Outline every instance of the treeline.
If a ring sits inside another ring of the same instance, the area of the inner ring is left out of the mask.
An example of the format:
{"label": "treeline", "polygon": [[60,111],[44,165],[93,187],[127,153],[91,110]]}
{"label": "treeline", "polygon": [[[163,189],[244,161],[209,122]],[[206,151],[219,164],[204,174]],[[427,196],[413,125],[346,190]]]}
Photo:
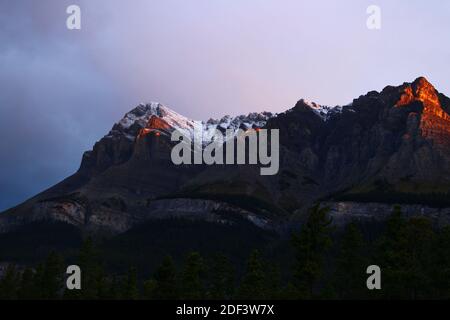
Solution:
{"label": "treeline", "polygon": [[[292,271],[283,275],[277,262],[257,251],[252,252],[246,261],[243,273],[238,274],[235,267],[226,256],[219,254],[212,258],[204,258],[197,252],[188,252],[182,265],[177,266],[170,256],[165,257],[157,269],[146,279],[140,278],[136,268],[131,267],[126,274],[109,274],[103,265],[99,253],[91,240],[86,240],[80,250],[77,263],[82,271],[81,290],[65,290],[65,266],[60,255],[53,253],[42,263],[35,267],[21,270],[12,265],[8,266],[0,281],[0,299],[202,299],[450,299],[450,226],[436,230],[426,217],[403,218],[400,207],[395,207],[382,232],[375,239],[366,239],[357,223],[348,224],[343,232],[338,233],[333,227],[326,208],[316,207],[312,208],[308,219],[299,232],[293,235],[291,242],[293,248]],[[367,277],[366,270],[369,265],[378,265],[381,269],[381,290],[368,290],[366,284]]]}

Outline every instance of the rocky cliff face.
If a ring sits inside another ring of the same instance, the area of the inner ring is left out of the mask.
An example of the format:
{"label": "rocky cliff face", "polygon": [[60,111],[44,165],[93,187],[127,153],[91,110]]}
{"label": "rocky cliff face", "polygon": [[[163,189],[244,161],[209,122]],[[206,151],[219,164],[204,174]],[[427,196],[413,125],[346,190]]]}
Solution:
{"label": "rocky cliff face", "polygon": [[447,112],[439,101],[439,94],[425,78],[419,78],[412,83],[396,87],[386,87],[381,93],[373,92],[354,100],[350,106],[346,106],[341,114],[331,120],[322,145],[323,168],[324,174],[323,179],[333,190],[350,188],[356,191],[366,191],[377,187],[377,183],[382,183],[396,191],[427,192],[448,190],[450,172],[448,151],[450,134],[448,130],[450,124]]}
{"label": "rocky cliff face", "polygon": [[[372,202],[382,203],[388,195],[447,195],[450,189],[450,99],[440,93],[424,78],[418,78],[414,82],[385,88],[380,92],[372,91],[356,99],[347,106],[329,107],[300,100],[293,108],[281,114],[257,113],[235,117],[226,116],[219,120],[193,121],[158,103],[142,104],[128,113],[89,151],[84,154],[80,168],[77,173],[19,206],[0,215],[0,231],[6,231],[33,221],[48,219],[62,221],[92,231],[101,229],[117,233],[122,232],[149,219],[177,216],[195,217],[226,224],[227,215],[239,215],[265,228],[285,223],[299,216],[313,203],[319,200],[338,201],[340,197],[371,197]],[[264,127],[280,129],[280,170],[277,176],[260,176],[258,168],[252,165],[229,166],[173,165],[170,159],[171,142],[170,133],[176,129],[193,138],[198,134],[205,144],[209,142],[215,129],[251,130]],[[357,211],[369,215],[379,215],[370,206],[362,203]]]}
{"label": "rocky cliff face", "polygon": [[[322,205],[330,207],[330,215],[334,221],[341,225],[344,225],[353,221],[372,222],[381,222],[388,218],[392,211],[392,204],[374,203],[342,202],[324,202]],[[430,218],[437,225],[448,225],[450,222],[450,208],[434,208],[422,205],[406,204],[402,204],[402,213],[405,217],[422,216]]]}

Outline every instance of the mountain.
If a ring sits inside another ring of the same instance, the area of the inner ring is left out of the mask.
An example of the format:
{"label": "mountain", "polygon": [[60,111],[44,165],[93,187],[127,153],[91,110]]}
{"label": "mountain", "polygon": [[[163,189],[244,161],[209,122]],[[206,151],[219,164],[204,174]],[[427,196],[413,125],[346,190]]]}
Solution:
{"label": "mountain", "polygon": [[[141,104],[129,112],[89,151],[85,152],[79,170],[65,180],[14,208],[0,214],[0,232],[7,233],[41,221],[56,221],[68,224],[86,232],[120,234],[151,221],[164,221],[175,218],[206,222],[212,225],[237,225],[245,221],[260,229],[280,232],[301,222],[306,209],[318,201],[330,206],[336,221],[381,218],[391,203],[402,203],[410,214],[426,213],[444,223],[449,220],[450,160],[450,99],[436,90],[425,78],[421,77],[414,81],[397,86],[387,86],[380,92],[372,91],[353,100],[351,104],[333,107],[323,106],[301,100],[291,109],[279,114],[266,112],[234,117],[226,116],[219,120],[193,121],[158,103]],[[170,139],[170,134],[175,128],[191,138],[200,134],[205,146],[211,140],[213,131],[231,129],[253,130],[259,128],[280,129],[280,171],[275,176],[261,176],[257,165],[173,165],[170,159],[170,151],[174,143]]]}

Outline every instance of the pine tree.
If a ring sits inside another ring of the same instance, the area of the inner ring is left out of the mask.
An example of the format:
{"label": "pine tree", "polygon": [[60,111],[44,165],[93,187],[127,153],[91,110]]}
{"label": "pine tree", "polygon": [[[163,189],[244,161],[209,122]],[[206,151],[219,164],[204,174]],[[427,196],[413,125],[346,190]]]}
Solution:
{"label": "pine tree", "polygon": [[156,280],[152,279],[150,279],[143,282],[143,299],[150,300],[156,299],[155,298],[155,292],[157,284]]}
{"label": "pine tree", "polygon": [[330,247],[332,242],[330,237],[332,220],[328,216],[329,208],[323,207],[317,205],[310,209],[310,214],[306,223],[301,230],[299,235],[293,235],[293,243],[296,253],[296,263],[294,272],[295,284],[301,297],[310,298],[314,296],[314,288],[317,282],[320,278],[322,274],[323,261],[326,250]]}
{"label": "pine tree", "polygon": [[282,295],[281,288],[281,273],[278,265],[274,263],[265,262],[265,279],[264,284],[265,282],[266,299],[277,299],[275,300],[281,299]]}
{"label": "pine tree", "polygon": [[339,251],[336,261],[336,270],[334,276],[334,286],[337,292],[339,298],[348,299],[353,299],[364,298],[367,290],[366,285],[366,272],[367,264],[364,250],[367,248],[364,242],[362,234],[356,224],[351,223],[347,225],[341,240]]}
{"label": "pine tree", "polygon": [[403,218],[399,207],[395,207],[393,212],[387,223],[386,230],[379,243],[378,248],[378,258],[379,264],[383,272],[383,281],[384,285],[383,294],[384,298],[411,299],[428,297],[431,292],[431,284],[432,278],[431,271],[432,247],[434,236],[434,232],[429,219],[422,217],[416,217],[412,218],[407,221]]}
{"label": "pine tree", "polygon": [[107,299],[116,300],[121,298],[120,295],[120,283],[118,280],[116,275],[113,275],[111,280],[109,282],[107,297]]}
{"label": "pine tree", "polygon": [[431,262],[432,258],[432,245],[435,235],[431,225],[431,221],[427,218],[423,217],[414,217],[409,220],[406,226],[406,230],[405,234],[406,238],[404,243],[405,247],[403,248],[405,260],[403,265],[404,281],[401,285],[409,292],[406,298],[413,299],[421,299],[429,297],[432,291],[431,285],[432,281],[432,276],[431,274],[432,266]]}
{"label": "pine tree", "polygon": [[246,271],[241,282],[238,292],[238,298],[243,299],[266,299],[266,288],[265,284],[266,276],[264,270],[263,263],[261,259],[260,254],[258,250],[254,250],[251,254],[248,260],[247,265]]}
{"label": "pine tree", "polygon": [[404,273],[403,271],[404,257],[402,257],[405,238],[406,222],[403,216],[400,206],[396,205],[387,221],[384,232],[378,241],[376,256],[374,260],[374,264],[379,265],[383,272],[383,289],[381,293],[385,298],[401,298],[404,290],[401,284],[404,280],[402,278]]}
{"label": "pine tree", "polygon": [[197,299],[203,299],[205,291],[204,287],[204,279],[206,271],[205,265],[202,256],[197,252],[191,252],[187,257],[185,263],[184,268],[181,275],[181,297],[184,299],[188,299],[192,300]]}
{"label": "pine tree", "polygon": [[127,300],[137,300],[139,297],[139,293],[137,285],[137,272],[136,268],[132,267],[131,266],[126,276],[125,282],[123,286],[123,292],[122,297]]}
{"label": "pine tree", "polygon": [[31,268],[27,267],[22,273],[21,275],[20,284],[18,291],[18,299],[22,300],[26,300],[37,299],[38,297],[37,292],[37,288],[35,287],[34,278],[35,274]]}
{"label": "pine tree", "polygon": [[73,295],[76,297],[78,296],[83,299],[96,299],[100,298],[100,294],[99,289],[103,286],[103,282],[105,281],[103,272],[99,260],[99,256],[97,251],[91,238],[88,238],[83,244],[80,250],[79,257],[79,266],[81,270],[82,274],[81,281],[81,290],[71,290],[76,292],[69,293],[69,295]]}
{"label": "pine tree", "polygon": [[32,280],[32,285],[35,289],[34,296],[35,299],[45,299],[45,293],[43,289],[44,285],[44,265],[45,264],[41,263],[36,266],[34,274]]}
{"label": "pine tree", "polygon": [[433,287],[435,288],[434,297],[442,299],[450,299],[450,226],[444,226],[439,232],[435,238],[433,245],[432,253],[433,257],[432,262],[434,266],[431,271],[432,275]]}
{"label": "pine tree", "polygon": [[218,254],[214,256],[212,262],[212,266],[210,272],[210,285],[209,292],[208,296],[212,299],[230,299],[232,296],[234,288],[234,272],[233,267],[230,262],[228,258],[222,254]]}
{"label": "pine tree", "polygon": [[42,276],[41,281],[42,299],[49,299],[53,300],[61,297],[63,286],[64,271],[63,264],[63,258],[58,254],[54,252],[50,253],[45,262]]}
{"label": "pine tree", "polygon": [[98,267],[98,271],[96,276],[97,280],[97,293],[98,299],[113,299],[114,297],[115,296],[111,296],[111,287],[113,284],[111,280],[107,276],[104,269],[100,264]]}
{"label": "pine tree", "polygon": [[154,279],[156,282],[156,286],[154,292],[154,298],[160,300],[166,300],[177,299],[178,297],[177,274],[175,266],[171,257],[167,256],[163,259],[162,263],[155,272]]}
{"label": "pine tree", "polygon": [[7,267],[3,276],[0,280],[0,300],[12,300],[16,299],[17,295],[17,289],[19,286],[20,278],[15,266],[16,265],[10,264]]}

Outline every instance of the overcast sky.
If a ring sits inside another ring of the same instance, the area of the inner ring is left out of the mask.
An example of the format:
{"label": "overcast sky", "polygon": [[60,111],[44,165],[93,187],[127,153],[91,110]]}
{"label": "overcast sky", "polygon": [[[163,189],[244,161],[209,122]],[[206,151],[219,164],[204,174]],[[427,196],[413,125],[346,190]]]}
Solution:
{"label": "overcast sky", "polygon": [[[88,1],[64,0],[0,0],[0,210],[13,206],[61,180],[77,170],[83,151],[90,149],[124,114],[140,102],[158,101],[185,115],[198,120],[265,110],[280,112],[292,107],[298,99],[304,98],[328,105],[346,104],[356,97],[373,89],[378,90],[389,84],[397,85],[424,75],[442,92],[450,94],[449,62],[450,2],[409,0],[386,1],[214,0],[92,0]],[[81,7],[81,30],[67,30],[66,25],[66,7],[75,3]],[[381,30],[369,30],[366,26],[367,8],[371,3],[381,7]]]}

